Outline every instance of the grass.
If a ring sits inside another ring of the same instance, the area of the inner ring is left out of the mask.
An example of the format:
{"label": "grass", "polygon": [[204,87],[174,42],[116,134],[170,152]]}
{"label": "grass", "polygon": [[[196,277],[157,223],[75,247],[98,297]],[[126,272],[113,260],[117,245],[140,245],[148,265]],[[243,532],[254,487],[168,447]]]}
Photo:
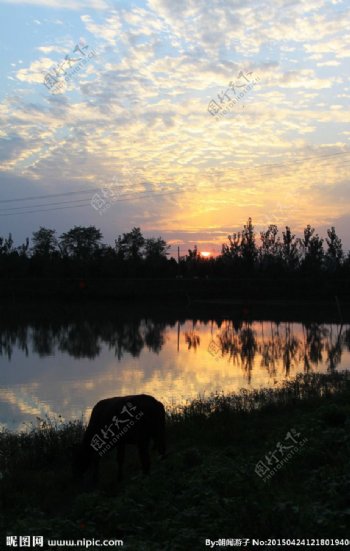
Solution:
{"label": "grass", "polygon": [[[147,479],[141,476],[137,457],[133,446],[127,449],[124,481],[118,485],[114,453],[102,458],[98,488],[87,492],[73,478],[70,468],[72,448],[80,441],[84,428],[81,422],[55,423],[42,419],[38,426],[23,434],[0,432],[1,547],[5,535],[42,535],[48,538],[80,538],[124,539],[124,548],[134,550],[166,550],[205,549],[205,539],[232,538],[347,538],[350,514],[350,373],[334,373],[325,375],[301,375],[276,390],[245,391],[231,395],[214,395],[207,399],[195,401],[168,414],[167,425],[168,456],[164,462],[152,456],[152,473]],[[257,462],[276,449],[278,442],[286,443],[285,436],[294,427],[302,439],[307,438],[306,444],[265,483],[254,470]]]}

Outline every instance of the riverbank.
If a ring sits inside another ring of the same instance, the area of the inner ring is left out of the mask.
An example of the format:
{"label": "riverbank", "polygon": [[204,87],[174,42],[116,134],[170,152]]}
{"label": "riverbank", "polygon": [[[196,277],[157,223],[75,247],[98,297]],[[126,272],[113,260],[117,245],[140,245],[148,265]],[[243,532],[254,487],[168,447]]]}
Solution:
{"label": "riverbank", "polygon": [[122,299],[101,299],[77,296],[70,299],[59,299],[52,297],[42,298],[28,297],[24,298],[4,297],[0,300],[0,321],[7,326],[9,322],[13,327],[23,324],[55,322],[62,323],[75,320],[97,320],[113,322],[117,321],[138,320],[150,317],[155,321],[166,322],[170,324],[176,323],[180,320],[195,319],[205,322],[225,319],[251,321],[277,320],[282,321],[329,323],[341,324],[350,323],[350,300],[344,300],[337,296],[327,299],[318,300],[312,299],[298,299],[208,298],[197,298],[188,294],[180,299],[153,300],[145,297],[141,300],[136,298]]}
{"label": "riverbank", "polygon": [[0,300],[6,300],[10,299],[14,301],[23,299],[46,300],[50,299],[83,301],[90,300],[121,300],[134,301],[155,300],[179,301],[185,303],[195,300],[217,300],[221,301],[242,300],[273,300],[310,301],[333,300],[336,295],[341,302],[350,303],[350,279],[337,277],[326,274],[321,274],[316,277],[304,277],[298,274],[293,277],[266,277],[262,275],[253,277],[216,278],[212,277],[172,278],[108,278],[104,277],[94,278],[84,276],[72,278],[50,278],[14,277],[1,279],[0,292]]}
{"label": "riverbank", "polygon": [[217,395],[205,400],[197,400],[185,407],[168,413],[167,425],[168,457],[164,462],[152,457],[152,474],[147,479],[141,478],[137,457],[132,447],[127,450],[125,477],[121,484],[117,484],[115,459],[112,453],[102,459],[100,482],[94,491],[83,491],[73,478],[70,469],[71,449],[81,438],[83,427],[79,421],[59,426],[42,419],[38,426],[25,434],[0,433],[0,464],[1,520],[2,543],[6,535],[40,535],[50,538],[116,538],[124,540],[124,548],[134,550],[162,550],[205,549],[205,539],[234,538],[349,538],[350,492],[350,376],[348,372],[323,375],[302,375],[284,385],[281,389],[249,392],[228,396]]}

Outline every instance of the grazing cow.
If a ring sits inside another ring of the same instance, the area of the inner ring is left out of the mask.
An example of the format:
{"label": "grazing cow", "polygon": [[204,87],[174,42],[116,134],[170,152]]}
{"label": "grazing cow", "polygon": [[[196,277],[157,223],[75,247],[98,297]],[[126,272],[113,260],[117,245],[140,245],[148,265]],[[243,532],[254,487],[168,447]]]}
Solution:
{"label": "grazing cow", "polygon": [[117,448],[118,474],[118,479],[121,480],[126,444],[133,444],[137,445],[143,473],[148,475],[150,467],[149,446],[151,438],[163,459],[165,452],[165,410],[163,404],[150,395],[141,394],[122,397],[115,397],[101,400],[93,408],[88,426],[83,437],[82,443],[76,455],[73,466],[73,473],[82,475],[91,465],[93,469],[93,481],[97,483],[99,458],[113,448]]}

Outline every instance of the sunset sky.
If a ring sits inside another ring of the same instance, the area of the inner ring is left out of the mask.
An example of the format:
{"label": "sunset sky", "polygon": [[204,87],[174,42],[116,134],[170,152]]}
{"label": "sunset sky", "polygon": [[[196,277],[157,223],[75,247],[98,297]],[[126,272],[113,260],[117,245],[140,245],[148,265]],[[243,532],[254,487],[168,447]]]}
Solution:
{"label": "sunset sky", "polygon": [[[105,241],[111,243],[119,234],[139,225],[146,236],[161,236],[184,253],[196,243],[200,250],[219,251],[228,234],[241,228],[250,215],[258,232],[272,222],[283,228],[288,223],[297,234],[309,222],[324,236],[326,228],[335,224],[347,250],[350,246],[350,113],[349,109],[350,87],[350,2],[343,0],[245,0],[151,0],[144,2],[101,0],[0,0],[1,112],[0,141],[0,237],[12,232],[17,245],[41,226],[55,228],[59,234],[76,225],[95,225],[101,229]],[[220,113],[240,91],[244,95],[219,119],[207,110],[213,99]],[[105,211],[96,202],[96,197],[106,201],[106,188],[114,192]],[[44,82],[56,75],[57,84],[49,89]],[[247,83],[259,79],[248,90]]]}

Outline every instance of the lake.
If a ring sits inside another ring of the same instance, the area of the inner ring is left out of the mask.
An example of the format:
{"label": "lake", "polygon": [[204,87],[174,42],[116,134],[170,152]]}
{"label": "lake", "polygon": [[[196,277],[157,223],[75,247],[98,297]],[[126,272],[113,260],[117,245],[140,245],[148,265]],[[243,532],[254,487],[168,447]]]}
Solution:
{"label": "lake", "polygon": [[82,312],[80,316],[70,317],[68,309],[60,316],[49,310],[43,315],[23,318],[12,309],[12,316],[2,316],[0,327],[0,427],[12,430],[21,430],[37,422],[37,417],[68,420],[82,418],[87,419],[94,404],[102,398],[138,393],[150,393],[171,408],[199,396],[207,396],[214,391],[227,393],[241,389],[254,389],[277,386],[301,372],[325,372],[350,369],[350,325],[316,321],[282,321],[275,319],[258,320],[250,319],[198,319],[188,316],[148,316],[144,314],[130,316],[119,310],[112,316]]}

